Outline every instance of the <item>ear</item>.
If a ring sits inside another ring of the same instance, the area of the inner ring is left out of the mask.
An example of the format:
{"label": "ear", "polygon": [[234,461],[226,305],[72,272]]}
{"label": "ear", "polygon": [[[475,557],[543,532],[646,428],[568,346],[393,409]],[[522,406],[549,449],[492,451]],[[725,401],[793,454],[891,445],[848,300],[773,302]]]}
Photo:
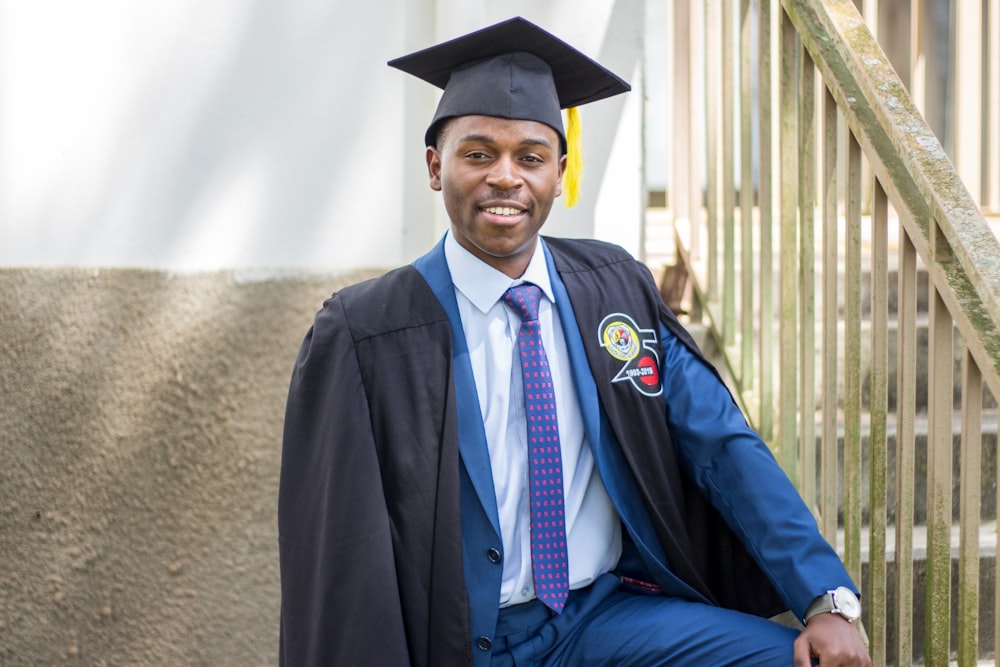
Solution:
{"label": "ear", "polygon": [[558,165],[558,178],[555,196],[559,197],[562,193],[563,183],[563,179],[568,161],[568,156],[565,154],[560,157]]}
{"label": "ear", "polygon": [[430,181],[430,186],[433,191],[441,191],[441,156],[438,150],[432,146],[428,146],[426,150],[426,159]]}

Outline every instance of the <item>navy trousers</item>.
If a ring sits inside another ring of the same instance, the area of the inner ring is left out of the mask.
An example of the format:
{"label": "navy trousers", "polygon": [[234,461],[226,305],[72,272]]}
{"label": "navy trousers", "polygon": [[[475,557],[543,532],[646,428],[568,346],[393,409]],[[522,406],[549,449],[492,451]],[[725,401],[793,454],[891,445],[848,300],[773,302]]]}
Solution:
{"label": "navy trousers", "polygon": [[572,592],[563,612],[556,616],[537,600],[501,610],[493,648],[492,667],[562,667],[617,666],[639,667],[667,665],[672,667],[773,666],[787,667],[792,664],[794,639],[799,635],[796,630],[762,618],[695,602],[643,593],[621,585],[618,577],[609,573],[601,577],[588,588]]}

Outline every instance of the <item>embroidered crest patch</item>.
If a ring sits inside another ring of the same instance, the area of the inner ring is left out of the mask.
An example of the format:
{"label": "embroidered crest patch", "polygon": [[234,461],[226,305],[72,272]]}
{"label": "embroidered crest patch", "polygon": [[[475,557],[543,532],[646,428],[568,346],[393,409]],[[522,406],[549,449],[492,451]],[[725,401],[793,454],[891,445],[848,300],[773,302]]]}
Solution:
{"label": "embroidered crest patch", "polygon": [[[614,320],[615,316],[611,315],[602,322],[602,344],[613,357],[621,361],[632,361],[639,353],[639,338],[633,321],[629,317],[626,321],[620,320]],[[609,323],[605,324],[608,319],[614,319]]]}
{"label": "embroidered crest patch", "polygon": [[601,346],[615,359],[624,363],[611,382],[630,382],[641,393],[648,396],[659,396],[662,392],[662,385],[660,381],[657,334],[655,329],[641,329],[630,316],[620,313],[614,313],[606,316],[599,325],[598,334]]}

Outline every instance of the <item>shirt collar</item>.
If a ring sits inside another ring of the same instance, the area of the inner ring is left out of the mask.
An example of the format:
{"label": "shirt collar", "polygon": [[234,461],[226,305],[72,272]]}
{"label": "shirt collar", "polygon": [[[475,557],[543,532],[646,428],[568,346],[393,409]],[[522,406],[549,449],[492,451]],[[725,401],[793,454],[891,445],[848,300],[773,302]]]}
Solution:
{"label": "shirt collar", "polygon": [[460,245],[450,230],[446,234],[444,248],[446,261],[455,287],[464,294],[475,307],[484,313],[490,310],[510,287],[526,281],[538,286],[551,303],[555,302],[543,248],[543,242],[540,237],[524,274],[519,279],[513,279],[482,261]]}

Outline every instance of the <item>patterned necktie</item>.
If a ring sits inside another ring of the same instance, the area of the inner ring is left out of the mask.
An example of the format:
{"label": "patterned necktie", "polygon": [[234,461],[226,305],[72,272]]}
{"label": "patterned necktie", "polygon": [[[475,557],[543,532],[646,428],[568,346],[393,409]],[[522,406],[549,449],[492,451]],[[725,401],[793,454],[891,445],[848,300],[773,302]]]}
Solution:
{"label": "patterned necktie", "polygon": [[508,289],[502,299],[522,320],[518,338],[527,418],[528,454],[530,497],[530,533],[533,576],[537,597],[556,613],[562,612],[569,589],[561,455],[554,390],[547,358],[542,343],[538,313],[541,291],[537,286],[525,283]]}

